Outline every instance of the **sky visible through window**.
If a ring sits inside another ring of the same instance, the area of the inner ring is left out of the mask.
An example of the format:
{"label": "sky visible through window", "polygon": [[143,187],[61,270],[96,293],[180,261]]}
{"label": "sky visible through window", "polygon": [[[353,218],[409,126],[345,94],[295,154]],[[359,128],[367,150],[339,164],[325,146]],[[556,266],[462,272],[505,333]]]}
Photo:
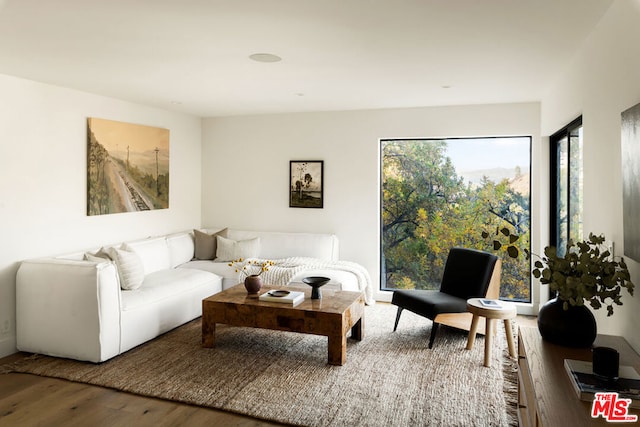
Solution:
{"label": "sky visible through window", "polygon": [[[481,138],[459,139],[447,139],[447,156],[451,158],[457,173],[467,180],[475,181],[476,175],[471,173],[479,170],[488,171],[495,169],[509,169],[513,170],[519,165],[523,173],[528,173],[530,169],[530,137],[506,137],[504,138]],[[487,173],[487,177],[496,178],[492,173]],[[501,179],[501,175],[496,171],[497,177]]]}

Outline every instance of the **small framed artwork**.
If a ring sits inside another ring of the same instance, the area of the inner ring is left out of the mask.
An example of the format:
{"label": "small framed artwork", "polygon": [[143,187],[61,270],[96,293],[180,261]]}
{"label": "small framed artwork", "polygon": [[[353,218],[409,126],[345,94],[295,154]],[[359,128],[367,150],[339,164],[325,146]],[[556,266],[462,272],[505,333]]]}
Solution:
{"label": "small framed artwork", "polygon": [[318,161],[292,160],[290,163],[290,174],[289,207],[302,208],[323,208],[323,161]]}

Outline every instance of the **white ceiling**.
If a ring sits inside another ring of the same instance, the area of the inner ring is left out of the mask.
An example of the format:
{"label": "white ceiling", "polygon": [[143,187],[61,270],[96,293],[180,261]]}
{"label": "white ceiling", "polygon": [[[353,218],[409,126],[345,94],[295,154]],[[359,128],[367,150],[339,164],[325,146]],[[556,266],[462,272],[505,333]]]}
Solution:
{"label": "white ceiling", "polygon": [[[205,117],[307,111],[341,110],[539,101],[544,91],[567,64],[611,4],[612,0],[29,0],[0,0],[0,73],[6,74]],[[273,53],[284,58],[276,63],[258,63],[247,58],[254,53]]]}

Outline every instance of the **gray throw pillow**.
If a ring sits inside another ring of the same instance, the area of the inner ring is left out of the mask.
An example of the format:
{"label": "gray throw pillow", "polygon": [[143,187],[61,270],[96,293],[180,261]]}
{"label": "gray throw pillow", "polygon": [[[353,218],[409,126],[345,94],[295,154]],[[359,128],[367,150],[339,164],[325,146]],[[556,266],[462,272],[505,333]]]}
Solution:
{"label": "gray throw pillow", "polygon": [[216,236],[226,236],[227,228],[225,228],[215,233],[210,234],[194,229],[195,245],[195,258],[199,260],[212,260],[215,258],[217,250],[217,245]]}

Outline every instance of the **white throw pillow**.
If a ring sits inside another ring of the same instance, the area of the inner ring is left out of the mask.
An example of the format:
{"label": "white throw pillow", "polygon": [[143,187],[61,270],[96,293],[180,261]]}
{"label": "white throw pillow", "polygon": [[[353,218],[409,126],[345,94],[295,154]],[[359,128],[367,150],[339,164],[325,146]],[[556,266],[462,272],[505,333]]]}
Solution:
{"label": "white throw pillow", "polygon": [[95,253],[87,252],[84,255],[84,260],[86,260],[94,262],[99,262],[112,261],[112,259],[108,252],[108,250],[103,247]]}
{"label": "white throw pillow", "polygon": [[84,254],[84,260],[94,262],[100,263],[103,262],[111,262],[111,259],[97,256],[88,252]]}
{"label": "white throw pillow", "polygon": [[138,255],[134,252],[112,247],[109,250],[109,254],[116,264],[120,281],[120,285],[123,290],[134,290],[140,287],[144,279],[144,270],[142,261]]}
{"label": "white throw pillow", "polygon": [[260,238],[237,241],[217,235],[216,237],[217,241],[217,249],[215,261],[218,262],[226,262],[235,260],[241,258],[253,258],[258,257],[260,249]]}
{"label": "white throw pillow", "polygon": [[150,274],[162,270],[166,270],[171,268],[170,253],[168,245],[165,237],[157,237],[123,243],[120,247],[120,249],[131,252],[135,252],[139,256],[143,266],[144,274]]}

